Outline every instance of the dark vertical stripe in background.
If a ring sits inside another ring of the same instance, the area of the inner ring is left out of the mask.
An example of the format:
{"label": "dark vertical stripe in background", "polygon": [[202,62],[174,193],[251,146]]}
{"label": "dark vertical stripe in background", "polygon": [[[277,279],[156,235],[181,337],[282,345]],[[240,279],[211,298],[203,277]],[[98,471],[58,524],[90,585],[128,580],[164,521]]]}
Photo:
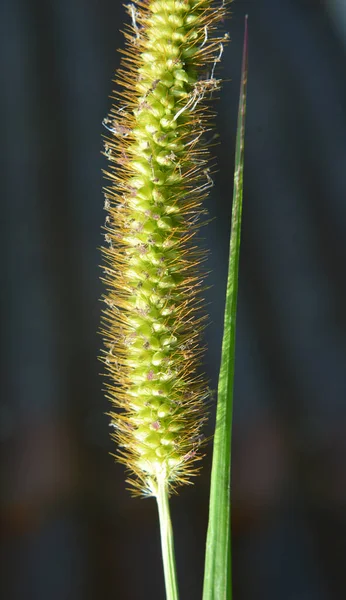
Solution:
{"label": "dark vertical stripe in background", "polygon": [[[101,341],[97,333],[101,304],[100,263],[101,227],[103,221],[101,123],[110,106],[111,80],[118,64],[125,10],[119,0],[1,0],[0,5],[0,140],[1,374],[0,423],[1,467],[1,599],[6,600],[131,600],[164,598],[155,502],[131,499],[125,487],[123,470],[108,453],[113,451],[97,358]],[[235,128],[244,13],[249,13],[250,47],[249,95],[246,142],[245,198],[238,329],[233,469],[233,525],[235,600],[339,600],[346,597],[346,310],[346,9],[342,0],[239,0],[232,5],[233,19],[226,25],[233,39],[224,56],[222,73],[227,80],[217,105],[217,127],[221,142],[217,149],[219,169],[208,205],[214,219],[204,233],[212,253],[209,261],[212,289],[208,294],[212,324],[205,335],[209,348],[205,367],[215,388],[217,381],[227,260]],[[207,513],[210,455],[195,485],[172,500],[182,598],[200,598]]]}

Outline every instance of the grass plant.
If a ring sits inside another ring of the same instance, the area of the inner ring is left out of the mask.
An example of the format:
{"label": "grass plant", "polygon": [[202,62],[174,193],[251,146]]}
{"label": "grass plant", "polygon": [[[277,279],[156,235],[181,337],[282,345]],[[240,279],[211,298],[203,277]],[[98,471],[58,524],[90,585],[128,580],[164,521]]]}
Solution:
{"label": "grass plant", "polygon": [[[115,408],[110,414],[120,461],[125,464],[133,493],[157,498],[167,600],[179,600],[175,565],[173,536],[169,510],[169,495],[198,472],[203,450],[203,426],[207,417],[208,385],[198,369],[203,350],[200,339],[207,318],[203,310],[203,263],[206,257],[198,245],[198,231],[207,218],[204,201],[209,189],[213,185],[206,136],[213,128],[211,111],[208,102],[221,83],[216,73],[228,35],[219,33],[218,27],[226,15],[226,3],[209,0],[139,0],[127,6],[131,21],[125,32],[126,46],[116,80],[115,102],[106,121],[105,151],[109,164],[106,174],[105,207],[106,211],[104,260],[105,304],[102,329],[104,340],[103,359],[107,374],[106,393]],[[203,600],[231,600],[230,568],[229,489],[231,423],[237,286],[241,214],[246,66],[244,58],[237,150],[230,263],[212,476],[210,515]],[[222,493],[217,492],[219,477]]]}

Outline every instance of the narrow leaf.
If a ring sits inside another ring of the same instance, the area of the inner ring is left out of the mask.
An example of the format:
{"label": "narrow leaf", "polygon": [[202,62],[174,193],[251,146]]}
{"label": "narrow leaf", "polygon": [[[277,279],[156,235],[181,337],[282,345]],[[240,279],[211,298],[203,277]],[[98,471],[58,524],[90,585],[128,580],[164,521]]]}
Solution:
{"label": "narrow leaf", "polygon": [[246,15],[245,25],[240,95],[237,128],[233,199],[230,250],[221,362],[218,389],[218,396],[211,479],[209,518],[206,548],[203,600],[232,600],[231,564],[230,492],[231,464],[231,442],[234,372],[235,358],[236,317],[237,299],[243,189],[244,139],[245,125],[248,49],[248,32]]}

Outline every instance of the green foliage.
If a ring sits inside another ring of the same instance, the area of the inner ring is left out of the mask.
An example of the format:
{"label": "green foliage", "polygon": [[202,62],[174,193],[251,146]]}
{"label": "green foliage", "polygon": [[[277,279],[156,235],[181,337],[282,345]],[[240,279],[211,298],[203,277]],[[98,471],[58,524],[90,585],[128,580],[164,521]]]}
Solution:
{"label": "green foliage", "polygon": [[203,600],[232,600],[231,566],[230,490],[231,466],[231,445],[233,392],[235,360],[236,315],[242,210],[243,186],[244,142],[246,104],[247,65],[248,49],[247,19],[246,17],[240,95],[237,130],[232,220],[229,263],[221,363],[218,391],[218,397],[211,480],[209,521],[207,537]]}

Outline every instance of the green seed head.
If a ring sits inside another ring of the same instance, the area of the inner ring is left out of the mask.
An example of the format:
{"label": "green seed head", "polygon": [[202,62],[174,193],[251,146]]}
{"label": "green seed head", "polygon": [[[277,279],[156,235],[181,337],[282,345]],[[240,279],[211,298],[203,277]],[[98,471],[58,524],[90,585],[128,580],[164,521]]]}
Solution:
{"label": "green seed head", "polygon": [[205,402],[208,396],[206,382],[197,372],[201,351],[198,340],[205,321],[200,311],[202,278],[198,266],[206,256],[196,246],[194,238],[205,212],[201,203],[212,184],[203,134],[210,126],[206,102],[221,83],[215,76],[215,67],[221,56],[225,39],[215,33],[216,24],[225,16],[225,3],[208,0],[142,0],[128,6],[133,24],[126,33],[127,47],[119,79],[122,90],[120,103],[113,106],[104,124],[108,130],[105,147],[109,165],[105,207],[108,214],[105,227],[108,247],[104,249],[106,294],[103,327],[105,342],[104,360],[109,377],[108,394],[119,411],[111,414],[120,456],[134,476],[131,481],[141,493],[155,495],[158,479],[164,479],[172,489],[196,472],[196,461],[200,458],[201,430],[206,414]]}

